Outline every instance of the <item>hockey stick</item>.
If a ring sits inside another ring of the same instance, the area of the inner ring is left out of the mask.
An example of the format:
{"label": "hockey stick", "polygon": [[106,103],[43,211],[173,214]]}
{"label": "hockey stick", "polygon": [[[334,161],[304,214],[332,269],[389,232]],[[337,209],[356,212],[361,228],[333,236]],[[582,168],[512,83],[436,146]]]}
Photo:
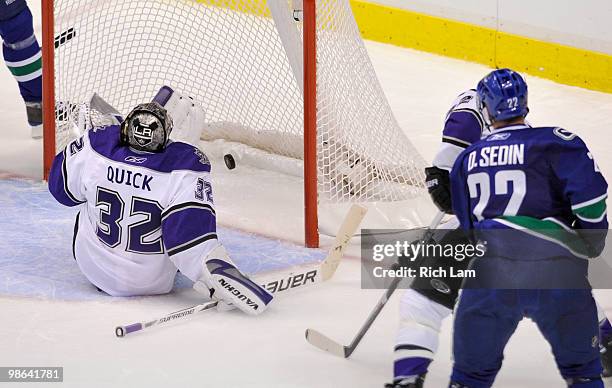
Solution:
{"label": "hockey stick", "polygon": [[217,306],[218,301],[214,300],[205,303],[190,307],[174,312],[162,317],[146,322],[139,322],[123,326],[117,326],[115,329],[115,335],[120,338],[132,333],[153,327],[154,326],[162,324],[179,319],[185,318],[194,314],[195,313],[211,309]]}
{"label": "hockey stick", "polygon": [[[367,208],[356,204],[352,206],[339,229],[333,245],[325,258],[318,266],[300,270],[294,270],[283,275],[270,275],[263,277],[255,276],[256,280],[271,293],[276,294],[329,280],[334,275],[348,244],[367,212]],[[196,313],[208,310],[217,306],[218,301],[214,300],[176,311],[151,321],[141,322],[115,327],[115,333],[116,337],[124,337],[129,334],[180,319],[188,318]]]}
{"label": "hockey stick", "polygon": [[[311,345],[340,357],[347,358],[352,354],[382,310],[396,289],[403,278],[395,278],[379,300],[374,308],[370,313],[366,320],[348,346],[344,345],[326,336],[318,331],[311,329],[307,329],[305,333],[306,339]],[[438,212],[431,223],[429,227],[421,239],[427,241],[432,237],[435,229],[439,224],[444,216],[444,212]],[[400,264],[396,263],[390,268],[393,270],[400,268]]]}

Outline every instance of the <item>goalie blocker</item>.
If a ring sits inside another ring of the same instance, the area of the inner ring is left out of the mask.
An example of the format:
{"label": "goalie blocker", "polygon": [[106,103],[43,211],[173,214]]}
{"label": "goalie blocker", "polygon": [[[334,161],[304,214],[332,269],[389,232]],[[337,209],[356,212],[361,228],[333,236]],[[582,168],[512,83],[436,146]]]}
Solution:
{"label": "goalie blocker", "polygon": [[262,313],[273,299],[273,295],[238,270],[222,245],[218,245],[205,258],[200,278],[194,284],[194,289],[213,298],[218,300],[222,309],[227,309],[235,307],[248,314],[255,315]]}

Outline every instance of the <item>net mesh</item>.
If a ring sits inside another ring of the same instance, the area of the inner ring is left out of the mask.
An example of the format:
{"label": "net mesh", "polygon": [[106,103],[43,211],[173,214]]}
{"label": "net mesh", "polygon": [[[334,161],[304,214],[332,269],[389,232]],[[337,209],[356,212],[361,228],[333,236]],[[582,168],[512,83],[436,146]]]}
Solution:
{"label": "net mesh", "polygon": [[[95,92],[125,116],[135,105],[150,100],[161,86],[168,85],[179,92],[193,97],[206,108],[208,130],[204,131],[204,140],[222,139],[244,143],[272,154],[298,159],[303,158],[302,25],[295,17],[296,1],[283,0],[54,0],[55,40],[56,146],[63,149],[75,123],[98,115],[88,111],[87,99]],[[424,161],[396,122],[378,81],[347,0],[319,0],[317,4],[317,156],[320,202],[404,201],[422,193]]]}

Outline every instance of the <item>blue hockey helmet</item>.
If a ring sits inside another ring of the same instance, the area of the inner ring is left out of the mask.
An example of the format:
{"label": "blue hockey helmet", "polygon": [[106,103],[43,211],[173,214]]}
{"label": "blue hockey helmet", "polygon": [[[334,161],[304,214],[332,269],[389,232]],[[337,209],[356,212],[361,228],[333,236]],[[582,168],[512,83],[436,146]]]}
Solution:
{"label": "blue hockey helmet", "polygon": [[477,92],[481,102],[488,114],[489,118],[493,121],[504,121],[513,119],[519,117],[524,117],[529,113],[528,104],[528,90],[526,82],[520,74],[510,69],[499,69],[490,73],[479,82],[477,88]]}

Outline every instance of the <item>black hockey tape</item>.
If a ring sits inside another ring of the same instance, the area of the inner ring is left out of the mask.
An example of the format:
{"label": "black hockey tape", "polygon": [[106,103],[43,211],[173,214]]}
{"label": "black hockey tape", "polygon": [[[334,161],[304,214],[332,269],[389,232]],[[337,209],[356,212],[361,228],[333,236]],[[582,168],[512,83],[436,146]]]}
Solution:
{"label": "black hockey tape", "polygon": [[234,157],[230,154],[225,154],[224,157],[224,161],[228,169],[231,170],[235,168],[236,167],[236,163]]}
{"label": "black hockey tape", "polygon": [[71,40],[76,37],[76,30],[73,28],[75,27],[71,27],[66,30],[58,35],[54,37],[54,45],[56,49],[65,44]]}

